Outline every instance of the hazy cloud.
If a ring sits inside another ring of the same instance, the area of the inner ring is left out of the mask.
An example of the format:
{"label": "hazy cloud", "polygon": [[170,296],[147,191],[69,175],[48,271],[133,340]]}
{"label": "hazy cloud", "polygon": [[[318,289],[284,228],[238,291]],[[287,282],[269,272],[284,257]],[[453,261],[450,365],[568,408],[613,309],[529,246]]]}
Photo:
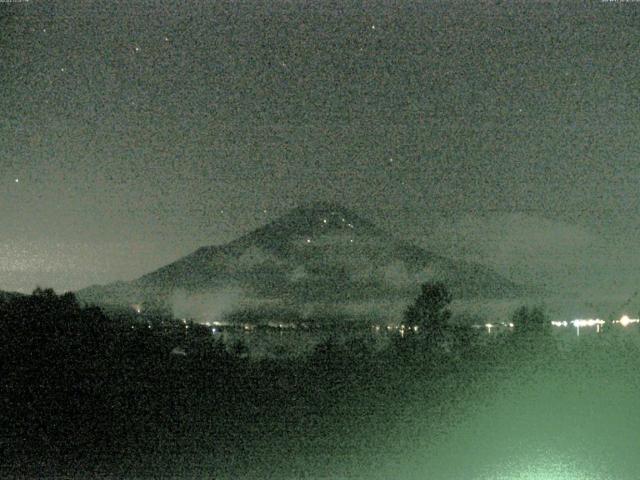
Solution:
{"label": "hazy cloud", "polygon": [[218,290],[205,293],[189,294],[182,290],[175,291],[172,295],[170,300],[172,307],[173,315],[178,318],[183,318],[187,317],[192,318],[198,321],[216,321],[221,319],[224,315],[229,313],[242,305],[244,296],[244,292],[241,288],[235,287],[228,287]]}

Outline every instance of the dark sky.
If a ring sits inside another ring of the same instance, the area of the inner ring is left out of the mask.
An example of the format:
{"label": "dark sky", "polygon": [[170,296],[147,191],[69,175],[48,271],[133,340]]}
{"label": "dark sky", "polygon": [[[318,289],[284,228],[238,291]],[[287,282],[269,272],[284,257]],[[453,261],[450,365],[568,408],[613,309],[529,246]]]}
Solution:
{"label": "dark sky", "polygon": [[[516,230],[490,234],[499,240],[544,226],[551,234],[533,241],[553,243],[556,230],[585,232],[609,247],[600,259],[626,257],[640,229],[640,179],[639,52],[640,2],[353,2],[73,1],[27,1],[0,4],[0,289],[30,290],[37,282],[63,289],[133,278],[202,246],[228,241],[306,200],[334,198],[387,228],[456,255],[491,241],[491,236],[478,239],[478,226],[507,219]],[[487,264],[508,262],[489,247],[471,252]],[[449,244],[442,232],[454,229],[458,244]],[[575,252],[570,245],[564,254],[570,261]]]}

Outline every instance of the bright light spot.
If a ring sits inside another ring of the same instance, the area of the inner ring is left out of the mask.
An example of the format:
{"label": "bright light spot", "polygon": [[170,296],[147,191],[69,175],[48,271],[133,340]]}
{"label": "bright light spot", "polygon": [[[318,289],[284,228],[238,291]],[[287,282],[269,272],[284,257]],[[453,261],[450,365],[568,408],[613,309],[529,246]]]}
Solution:
{"label": "bright light spot", "polygon": [[640,319],[632,319],[627,316],[628,315],[623,315],[618,322],[619,323],[624,327],[625,327],[631,324],[632,323],[638,323],[640,320]]}
{"label": "bright light spot", "polygon": [[19,178],[15,178],[15,183],[19,183]]}
{"label": "bright light spot", "polygon": [[306,243],[311,243],[311,239],[309,237],[307,240],[306,238]]}
{"label": "bright light spot", "polygon": [[323,219],[323,223],[326,224],[327,224],[327,219],[325,219],[327,218]]}
{"label": "bright light spot", "polygon": [[494,326],[490,323],[486,323],[485,326],[490,334],[491,331],[491,328]]}
{"label": "bright light spot", "polygon": [[136,46],[135,49],[136,52],[139,52],[140,51],[140,47],[138,46]]}
{"label": "bright light spot", "polygon": [[376,25],[372,25],[371,28],[373,30],[375,30],[376,27],[374,26]]}
{"label": "bright light spot", "polygon": [[568,326],[568,322],[566,321],[551,321],[551,323],[553,326],[560,327],[566,327]]}

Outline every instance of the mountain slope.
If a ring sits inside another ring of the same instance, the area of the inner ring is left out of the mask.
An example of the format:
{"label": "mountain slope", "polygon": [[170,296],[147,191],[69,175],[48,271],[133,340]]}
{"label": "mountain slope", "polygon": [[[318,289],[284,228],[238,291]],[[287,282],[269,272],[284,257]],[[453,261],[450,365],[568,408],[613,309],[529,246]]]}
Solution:
{"label": "mountain slope", "polygon": [[194,294],[232,288],[239,289],[243,296],[258,302],[262,300],[297,306],[317,302],[338,304],[388,299],[409,298],[416,293],[420,282],[437,279],[447,282],[456,298],[489,297],[513,297],[525,293],[525,289],[502,277],[490,269],[474,263],[457,261],[430,252],[396,238],[350,210],[334,203],[318,202],[296,208],[280,218],[225,245],[203,247],[179,260],[130,282],[121,282],[105,286],[91,287],[78,292],[79,299],[89,303],[108,303],[125,304],[145,302],[156,305],[167,305],[177,291]]}

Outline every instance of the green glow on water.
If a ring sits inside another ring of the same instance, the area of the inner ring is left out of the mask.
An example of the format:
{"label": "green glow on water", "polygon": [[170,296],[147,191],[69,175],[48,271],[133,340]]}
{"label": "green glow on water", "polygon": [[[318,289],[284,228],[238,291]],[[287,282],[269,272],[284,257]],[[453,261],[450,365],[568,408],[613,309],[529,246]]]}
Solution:
{"label": "green glow on water", "polygon": [[582,470],[577,465],[542,460],[544,461],[526,466],[517,467],[512,470],[498,473],[483,478],[482,480],[604,480],[604,477],[599,477]]}

